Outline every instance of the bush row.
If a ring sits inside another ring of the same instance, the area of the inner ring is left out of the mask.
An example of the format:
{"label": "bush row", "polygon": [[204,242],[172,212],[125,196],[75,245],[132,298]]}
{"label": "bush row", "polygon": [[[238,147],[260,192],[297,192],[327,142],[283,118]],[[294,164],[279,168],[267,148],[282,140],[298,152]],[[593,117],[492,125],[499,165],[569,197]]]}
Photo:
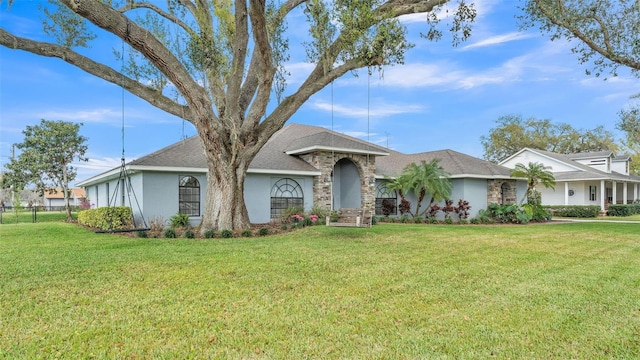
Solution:
{"label": "bush row", "polygon": [[549,212],[552,216],[567,217],[590,218],[598,216],[601,210],[600,206],[588,205],[557,205],[555,206],[544,206],[545,210]]}
{"label": "bush row", "polygon": [[640,203],[635,203],[633,204],[611,204],[608,209],[607,216],[630,216],[636,214],[640,214]]}
{"label": "bush row", "polygon": [[94,209],[85,210],[78,212],[78,223],[85,226],[102,230],[119,230],[131,227],[133,218],[131,209],[131,207],[102,207]]}

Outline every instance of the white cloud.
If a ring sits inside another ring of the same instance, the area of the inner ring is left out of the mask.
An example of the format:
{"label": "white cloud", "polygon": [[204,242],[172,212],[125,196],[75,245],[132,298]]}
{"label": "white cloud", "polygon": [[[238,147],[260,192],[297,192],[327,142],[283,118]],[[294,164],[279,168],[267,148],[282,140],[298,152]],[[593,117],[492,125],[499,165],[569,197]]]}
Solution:
{"label": "white cloud", "polygon": [[301,84],[309,75],[312,72],[316,65],[312,63],[308,62],[297,62],[295,63],[291,63],[285,64],[285,70],[290,73],[287,79],[287,85],[297,84]]}
{"label": "white cloud", "polygon": [[333,111],[334,115],[355,118],[365,118],[368,116],[374,118],[380,118],[409,113],[418,113],[424,111],[424,107],[420,105],[404,104],[389,104],[378,102],[373,106],[368,109],[366,107],[346,106],[320,101],[316,101],[310,105],[316,109],[328,112]]}
{"label": "white cloud", "polygon": [[56,120],[73,121],[91,123],[110,123],[122,117],[121,111],[117,111],[112,109],[102,108],[96,109],[69,111],[49,110],[39,114],[37,117],[52,120]]}
{"label": "white cloud", "polygon": [[[491,10],[495,4],[494,0],[477,0],[472,3],[477,14],[476,21],[480,18],[486,15],[491,12]],[[442,20],[449,18],[454,15],[457,8],[457,4],[448,3],[436,9],[436,13],[437,17]],[[425,13],[421,13],[417,14],[402,15],[399,19],[403,24],[408,24],[422,22],[426,22],[427,14]]]}
{"label": "white cloud", "polygon": [[510,33],[492,36],[465,46],[460,49],[462,50],[466,50],[496,45],[505,43],[534,37],[535,35],[531,33],[517,32],[510,32]]}

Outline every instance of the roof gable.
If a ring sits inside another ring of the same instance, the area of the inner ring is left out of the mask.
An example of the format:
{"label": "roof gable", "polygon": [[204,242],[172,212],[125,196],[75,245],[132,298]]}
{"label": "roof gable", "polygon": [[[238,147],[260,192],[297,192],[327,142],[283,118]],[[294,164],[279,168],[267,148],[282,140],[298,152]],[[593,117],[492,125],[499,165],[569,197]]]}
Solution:
{"label": "roof gable", "polygon": [[583,171],[585,170],[582,166],[565,155],[558,154],[542,150],[526,148],[524,148],[501,162],[499,164],[513,169],[517,163],[527,164],[533,162],[541,163],[551,168],[551,172]]}

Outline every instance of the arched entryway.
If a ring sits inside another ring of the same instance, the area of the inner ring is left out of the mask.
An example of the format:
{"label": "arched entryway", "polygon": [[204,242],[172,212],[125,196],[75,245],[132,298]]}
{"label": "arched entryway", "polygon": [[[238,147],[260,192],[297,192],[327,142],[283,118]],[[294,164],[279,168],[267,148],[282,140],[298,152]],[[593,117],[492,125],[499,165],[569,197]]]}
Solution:
{"label": "arched entryway", "polygon": [[349,159],[343,158],[338,161],[334,166],[332,177],[333,189],[332,194],[333,208],[335,209],[346,208],[358,208],[362,207],[362,181],[360,173],[355,163]]}

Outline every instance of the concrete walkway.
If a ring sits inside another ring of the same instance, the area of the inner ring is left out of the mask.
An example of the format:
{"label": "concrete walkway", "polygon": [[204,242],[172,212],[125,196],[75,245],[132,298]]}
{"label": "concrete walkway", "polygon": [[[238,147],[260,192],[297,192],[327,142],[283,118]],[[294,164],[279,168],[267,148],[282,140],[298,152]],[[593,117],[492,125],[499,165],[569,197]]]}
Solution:
{"label": "concrete walkway", "polygon": [[564,218],[560,218],[562,219],[552,220],[552,222],[557,221],[558,223],[563,222],[583,222],[592,223],[596,222],[611,223],[631,223],[640,224],[640,221],[628,220],[609,220],[601,219],[603,220],[597,219],[578,219]]}

